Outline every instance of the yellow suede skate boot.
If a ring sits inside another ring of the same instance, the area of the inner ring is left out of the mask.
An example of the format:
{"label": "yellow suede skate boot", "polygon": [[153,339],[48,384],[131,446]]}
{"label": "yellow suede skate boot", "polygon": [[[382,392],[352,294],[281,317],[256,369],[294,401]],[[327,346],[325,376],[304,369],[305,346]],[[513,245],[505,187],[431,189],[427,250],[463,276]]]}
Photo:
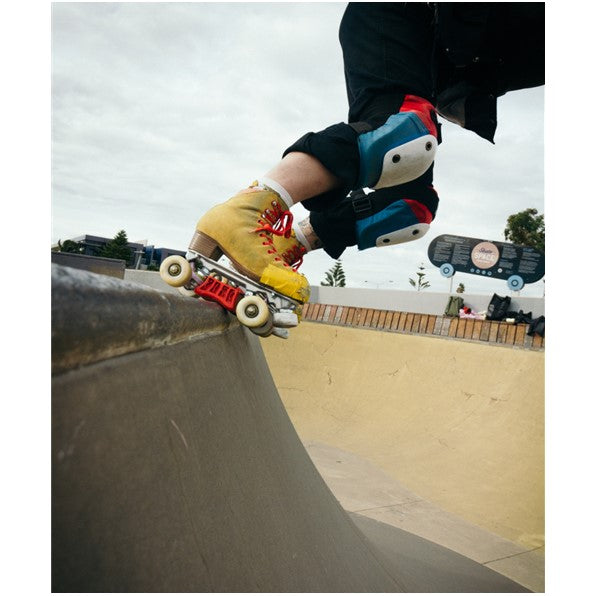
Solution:
{"label": "yellow suede skate boot", "polygon": [[293,228],[289,233],[275,235],[273,239],[274,247],[285,263],[295,271],[302,265],[304,255],[308,252],[307,248],[299,241]]}
{"label": "yellow suede skate boot", "polygon": [[265,186],[255,182],[248,188],[241,191],[229,200],[210,209],[198,222],[189,249],[216,260],[223,254],[229,259],[238,272],[287,296],[302,303],[307,302],[310,295],[310,289],[307,279],[293,270],[276,251],[273,242],[274,231],[291,225],[292,217],[287,206],[278,193]]}

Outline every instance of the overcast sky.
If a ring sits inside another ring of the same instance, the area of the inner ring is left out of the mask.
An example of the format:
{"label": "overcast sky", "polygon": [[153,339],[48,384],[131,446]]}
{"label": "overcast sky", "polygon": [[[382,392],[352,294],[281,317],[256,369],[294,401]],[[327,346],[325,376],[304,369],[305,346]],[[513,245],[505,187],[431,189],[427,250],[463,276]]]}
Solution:
{"label": "overcast sky", "polygon": [[[315,131],[348,118],[338,28],[345,3],[56,3],[52,9],[52,242],[87,234],[112,237],[123,228],[131,241],[145,240],[154,245],[185,250],[198,218],[212,205],[227,199],[272,167],[289,144],[308,131]],[[507,217],[530,206],[544,213],[544,87],[509,94],[498,101],[499,124],[494,145],[445,121],[435,168],[435,185],[441,200],[435,222],[424,239],[404,245],[363,251],[351,248],[344,253],[343,264],[349,286],[410,289],[408,280],[424,262],[432,291],[448,291],[449,283],[428,260],[427,247],[435,236],[446,233],[502,241]],[[302,269],[313,285],[319,283],[334,262],[320,250],[307,256]],[[457,273],[454,286],[463,281],[468,292],[508,292],[505,282]],[[525,287],[523,295],[543,295],[543,281]],[[307,212],[300,206],[293,211],[300,220]]]}

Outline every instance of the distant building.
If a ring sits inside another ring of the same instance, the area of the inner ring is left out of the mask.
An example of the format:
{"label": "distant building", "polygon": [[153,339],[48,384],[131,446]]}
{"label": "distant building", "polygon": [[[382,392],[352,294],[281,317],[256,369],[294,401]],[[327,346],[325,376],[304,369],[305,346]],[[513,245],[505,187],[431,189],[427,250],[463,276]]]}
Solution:
{"label": "distant building", "polygon": [[[171,255],[178,255],[185,256],[186,251],[182,251],[163,247],[157,248],[152,245],[146,245],[142,243],[132,242],[128,242],[128,245],[131,250],[132,256],[130,260],[126,265],[129,268],[142,269],[146,269],[150,266],[159,267],[164,259]],[[100,256],[101,251],[106,244],[113,239],[90,235],[85,235],[69,239],[79,244],[83,249],[81,254],[92,256]],[[58,247],[52,247],[53,249]]]}
{"label": "distant building", "polygon": [[146,245],[145,248],[144,258],[143,262],[148,266],[152,264],[158,267],[160,266],[164,259],[171,255],[176,255],[185,256],[187,251],[182,251],[174,249],[166,248],[156,248],[151,245]]}

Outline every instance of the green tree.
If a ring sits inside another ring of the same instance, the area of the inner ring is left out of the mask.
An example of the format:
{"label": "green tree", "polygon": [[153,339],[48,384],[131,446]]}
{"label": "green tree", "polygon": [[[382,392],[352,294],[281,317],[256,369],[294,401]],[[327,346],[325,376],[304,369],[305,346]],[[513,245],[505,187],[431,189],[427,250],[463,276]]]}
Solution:
{"label": "green tree", "polygon": [[430,283],[424,279],[426,275],[425,271],[424,273],[425,267],[421,263],[416,274],[418,279],[414,280],[413,278],[409,278],[409,283],[419,291],[421,291],[429,287],[430,287]]}
{"label": "green tree", "polygon": [[325,280],[321,281],[321,286],[328,286],[345,287],[346,281],[345,274],[342,267],[341,260],[337,260],[333,267],[325,274]]}
{"label": "green tree", "polygon": [[59,239],[58,242],[58,252],[62,252],[82,254],[84,250],[84,248],[81,243],[70,240],[65,240],[63,244]]}
{"label": "green tree", "polygon": [[505,239],[512,243],[537,249],[544,252],[545,248],[545,226],[543,214],[538,215],[538,210],[532,207],[518,213],[510,215],[507,220],[507,224],[504,233]]}
{"label": "green tree", "polygon": [[128,239],[125,231],[122,230],[117,233],[115,237],[107,243],[100,252],[99,256],[108,258],[121,259],[128,263],[131,261],[132,255],[132,251],[128,245]]}

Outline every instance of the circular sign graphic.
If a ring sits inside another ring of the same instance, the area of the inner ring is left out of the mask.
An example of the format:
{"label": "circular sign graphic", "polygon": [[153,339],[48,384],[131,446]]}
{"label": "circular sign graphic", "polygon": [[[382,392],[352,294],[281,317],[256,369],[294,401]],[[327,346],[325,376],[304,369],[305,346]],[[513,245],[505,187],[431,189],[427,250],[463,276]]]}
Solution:
{"label": "circular sign graphic", "polygon": [[514,275],[509,278],[508,277],[507,283],[508,287],[512,290],[517,291],[521,290],[524,286],[525,285],[523,280],[521,276],[517,275]]}
{"label": "circular sign graphic", "polygon": [[447,263],[442,265],[441,264],[440,271],[441,275],[448,278],[453,276],[455,272],[454,268],[451,264]]}
{"label": "circular sign graphic", "polygon": [[471,258],[474,265],[480,269],[487,269],[492,267],[499,261],[499,251],[496,245],[490,242],[481,242],[473,247],[471,254]]}

